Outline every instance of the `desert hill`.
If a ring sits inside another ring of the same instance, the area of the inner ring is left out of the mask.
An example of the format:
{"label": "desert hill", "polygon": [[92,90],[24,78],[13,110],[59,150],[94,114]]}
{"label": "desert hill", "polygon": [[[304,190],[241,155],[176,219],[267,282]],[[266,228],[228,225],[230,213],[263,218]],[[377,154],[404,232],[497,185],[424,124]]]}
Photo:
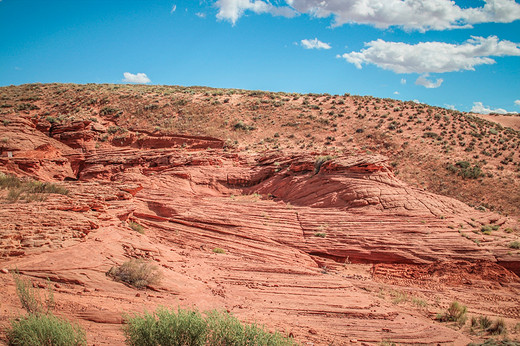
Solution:
{"label": "desert hill", "polygon": [[[200,310],[225,309],[247,322],[256,322],[289,335],[302,344],[341,345],[352,343],[466,344],[496,337],[468,323],[447,323],[434,319],[455,300],[467,306],[469,316],[503,320],[510,340],[520,337],[520,253],[518,249],[520,202],[519,155],[520,132],[474,115],[408,102],[347,95],[306,95],[198,87],[36,84],[1,88],[0,170],[5,181],[13,174],[24,184],[36,184],[39,189],[25,190],[5,184],[1,190],[0,281],[3,288],[0,298],[0,332],[21,309],[11,272],[16,269],[42,290],[52,286],[56,297],[56,313],[78,322],[86,328],[89,344],[123,344],[122,314],[150,310],[158,306],[194,306]],[[162,279],[140,290],[112,279],[107,272],[131,259],[141,259],[158,266]],[[29,179],[50,183],[44,189]]]}

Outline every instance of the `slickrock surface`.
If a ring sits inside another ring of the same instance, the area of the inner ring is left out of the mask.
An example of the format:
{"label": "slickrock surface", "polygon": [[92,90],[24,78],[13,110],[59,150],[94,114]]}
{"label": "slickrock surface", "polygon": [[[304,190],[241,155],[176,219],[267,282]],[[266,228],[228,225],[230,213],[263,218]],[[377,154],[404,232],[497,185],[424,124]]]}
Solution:
{"label": "slickrock surface", "polygon": [[[468,306],[469,314],[504,318],[511,339],[518,339],[520,316],[520,254],[508,244],[518,239],[518,220],[471,208],[456,200],[410,187],[397,179],[385,157],[378,155],[351,155],[324,157],[312,152],[273,151],[258,153],[225,150],[218,138],[146,134],[110,148],[96,148],[89,133],[96,130],[93,123],[81,122],[65,128],[55,126],[49,138],[49,128],[37,129],[31,122],[18,124],[25,131],[16,144],[13,158],[2,157],[0,171],[56,182],[70,191],[68,195],[49,194],[44,201],[6,203],[3,199],[0,210],[0,331],[21,311],[11,272],[17,270],[43,291],[50,284],[55,292],[56,313],[78,322],[86,328],[89,344],[112,345],[125,342],[121,327],[124,314],[152,310],[158,306],[194,306],[202,310],[226,309],[245,322],[256,322],[291,335],[304,345],[377,344],[381,342],[459,345],[481,340],[483,335],[470,334],[469,324],[460,329],[434,319],[456,300]],[[140,291],[112,280],[104,273],[131,258],[147,259],[159,266],[163,276],[160,283]],[[129,221],[144,226],[143,235],[130,228]],[[500,226],[489,234],[480,232],[484,225]]]}

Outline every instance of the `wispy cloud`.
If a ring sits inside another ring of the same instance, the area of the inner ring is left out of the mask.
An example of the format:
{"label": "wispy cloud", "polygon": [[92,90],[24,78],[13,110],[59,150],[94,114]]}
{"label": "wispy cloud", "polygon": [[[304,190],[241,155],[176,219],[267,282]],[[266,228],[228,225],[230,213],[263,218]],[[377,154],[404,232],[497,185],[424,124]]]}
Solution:
{"label": "wispy cloud", "polygon": [[520,100],[515,100],[514,103],[516,106],[520,106]]}
{"label": "wispy cloud", "polygon": [[420,31],[433,30],[442,30],[458,28],[470,28],[473,24],[484,23],[508,23],[520,19],[520,5],[513,0],[484,0],[484,6],[476,7],[461,8],[453,0],[331,0],[327,1],[319,0],[294,0],[276,1],[275,4],[282,4],[275,7],[270,1],[250,0],[217,0],[216,5],[219,9],[218,18],[228,20],[234,23],[243,15],[244,11],[249,10],[255,13],[270,13],[274,15],[292,16],[305,13],[315,17],[322,18],[333,17],[333,26],[338,26],[348,23],[365,24],[385,29],[392,26],[401,27],[407,30],[416,30]]}
{"label": "wispy cloud", "polygon": [[429,75],[428,74],[424,74],[424,75],[419,76],[415,82],[416,85],[420,85],[425,87],[428,88],[436,88],[440,87],[443,81],[444,80],[440,78],[438,79],[434,82],[427,79],[427,78]]}
{"label": "wispy cloud", "polygon": [[218,0],[215,5],[219,8],[217,15],[218,19],[230,21],[234,26],[238,19],[243,15],[245,11],[250,11],[257,14],[268,13],[275,16],[293,17],[298,14],[294,9],[288,6],[274,6],[269,2],[258,0]]}
{"label": "wispy cloud", "polygon": [[474,102],[474,104],[471,110],[471,112],[483,114],[488,114],[492,113],[503,114],[514,113],[512,112],[508,112],[507,110],[500,108],[493,109],[487,106],[484,106],[482,102]]}
{"label": "wispy cloud", "polygon": [[172,14],[176,11],[177,7],[175,4],[174,4],[171,9],[170,12],[170,14]]}
{"label": "wispy cloud", "polygon": [[130,83],[143,84],[150,83],[151,81],[145,73],[141,73],[133,74],[128,72],[124,72],[124,79],[121,81]]}
{"label": "wispy cloud", "polygon": [[414,45],[401,42],[387,42],[381,39],[364,44],[368,47],[358,52],[345,53],[341,57],[361,70],[363,64],[373,64],[381,68],[399,73],[440,73],[464,70],[474,70],[475,66],[496,63],[490,56],[520,56],[520,45],[506,40],[501,41],[495,36],[486,37],[473,37],[462,44],[451,44],[440,42],[422,42]]}
{"label": "wispy cloud", "polygon": [[331,49],[331,46],[327,43],[322,42],[316,38],[310,40],[309,39],[305,39],[301,40],[301,44],[304,48],[309,49]]}
{"label": "wispy cloud", "polygon": [[206,18],[206,14],[202,12],[198,12],[194,14],[196,15],[196,16],[200,18]]}
{"label": "wispy cloud", "polygon": [[400,82],[401,84],[405,85],[407,82],[407,80],[403,78],[402,78]]}

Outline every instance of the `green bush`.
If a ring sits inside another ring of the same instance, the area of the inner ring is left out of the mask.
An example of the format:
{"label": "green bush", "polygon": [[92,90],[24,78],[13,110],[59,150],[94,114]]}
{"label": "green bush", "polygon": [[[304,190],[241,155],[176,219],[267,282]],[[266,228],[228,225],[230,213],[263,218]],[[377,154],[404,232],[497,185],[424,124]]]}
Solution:
{"label": "green bush", "polygon": [[132,259],[119,266],[115,266],[110,268],[110,270],[105,274],[116,281],[124,282],[139,289],[143,288],[149,285],[155,284],[160,281],[161,275],[157,266],[153,264],[140,259]]}
{"label": "green bush", "polygon": [[179,307],[177,311],[160,308],[154,313],[145,313],[141,316],[135,315],[126,319],[126,324],[123,329],[126,337],[127,344],[135,346],[174,345],[188,345],[192,346],[205,345],[245,345],[251,346],[260,345],[296,345],[293,340],[282,336],[278,333],[271,334],[262,327],[255,325],[244,325],[236,318],[226,312],[210,311],[204,315],[193,309],[183,309]]}
{"label": "green bush", "polygon": [[37,346],[39,345],[58,346],[87,345],[85,331],[78,325],[59,318],[51,314],[43,314],[37,313],[35,314],[29,314],[16,321],[11,321],[11,327],[6,332],[6,334],[9,345],[26,345]]}
{"label": "green bush", "polygon": [[442,322],[456,322],[459,326],[463,326],[467,319],[467,310],[466,306],[462,305],[455,301],[451,303],[451,304],[446,313],[442,314],[438,314],[436,319]]}

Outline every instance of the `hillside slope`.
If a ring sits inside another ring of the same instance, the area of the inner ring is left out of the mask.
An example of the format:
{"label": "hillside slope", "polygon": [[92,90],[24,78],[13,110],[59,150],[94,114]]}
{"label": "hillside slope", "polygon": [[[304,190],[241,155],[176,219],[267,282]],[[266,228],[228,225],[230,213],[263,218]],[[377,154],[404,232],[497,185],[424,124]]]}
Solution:
{"label": "hillside slope", "polygon": [[[194,306],[202,310],[224,308],[244,321],[260,323],[293,336],[298,342],[318,345],[391,342],[407,344],[465,344],[491,338],[489,332],[472,330],[469,320],[463,327],[434,320],[455,300],[467,306],[470,315],[504,319],[509,339],[519,339],[520,307],[520,251],[511,244],[518,244],[520,232],[518,219],[481,208],[472,208],[459,200],[437,194],[402,180],[450,178],[443,182],[447,192],[462,191],[469,194],[495,183],[493,201],[503,203],[517,199],[518,133],[478,119],[474,116],[389,100],[325,95],[291,95],[202,88],[77,85],[31,85],[2,88],[2,153],[0,171],[27,179],[56,182],[61,188],[48,189],[48,193],[18,193],[6,184],[0,192],[0,242],[0,334],[20,309],[11,272],[16,269],[42,291],[50,285],[55,292],[56,313],[76,321],[86,328],[89,344],[123,344],[123,314],[150,310],[158,306]],[[480,131],[483,146],[504,140],[506,151],[481,167],[487,175],[470,180],[459,175],[479,175],[469,151],[441,152],[444,139],[430,135],[452,125]],[[105,273],[130,259],[142,259],[155,264],[163,274],[160,282],[140,290],[113,280]],[[398,110],[388,109],[391,103],[414,120],[397,124]],[[354,103],[371,106],[382,107],[366,114],[354,108]],[[512,182],[504,192],[497,186],[508,177]],[[451,119],[435,121],[437,111]],[[496,163],[505,157],[513,157],[507,164]],[[423,123],[432,128],[423,133]],[[508,209],[513,215],[518,204]]]}

